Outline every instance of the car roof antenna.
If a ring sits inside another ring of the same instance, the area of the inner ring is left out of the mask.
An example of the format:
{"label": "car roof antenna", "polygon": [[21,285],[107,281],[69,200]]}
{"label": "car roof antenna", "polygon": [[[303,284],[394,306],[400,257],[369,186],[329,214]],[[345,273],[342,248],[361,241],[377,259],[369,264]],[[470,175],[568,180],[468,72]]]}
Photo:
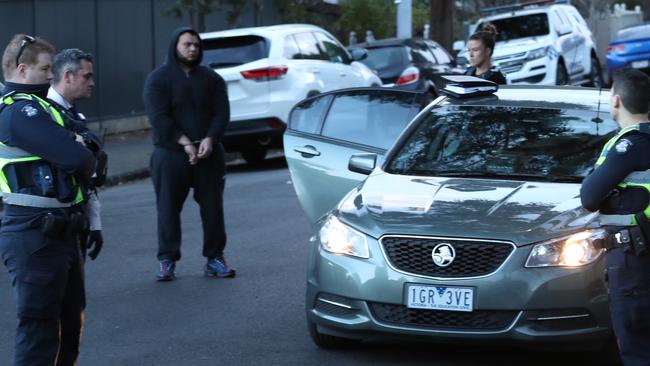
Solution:
{"label": "car roof antenna", "polygon": [[599,117],[600,113],[601,101],[602,87],[600,87],[599,90],[598,105],[597,109],[597,113],[596,117],[592,118],[591,122],[597,123],[596,128],[596,133],[599,134],[599,124],[603,122],[603,121],[604,120]]}

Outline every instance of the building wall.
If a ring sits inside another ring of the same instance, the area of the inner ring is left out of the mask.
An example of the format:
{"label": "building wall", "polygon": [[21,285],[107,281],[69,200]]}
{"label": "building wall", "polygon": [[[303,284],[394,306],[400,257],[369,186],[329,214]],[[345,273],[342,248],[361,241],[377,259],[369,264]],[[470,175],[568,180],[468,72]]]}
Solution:
{"label": "building wall", "polygon": [[[148,73],[163,62],[166,57],[171,34],[175,28],[191,24],[188,16],[179,19],[165,13],[174,4],[176,0],[2,0],[0,4],[0,43],[2,50],[15,33],[24,33],[41,37],[49,41],[58,49],[74,47],[82,49],[93,54],[95,58],[94,66],[96,89],[92,98],[79,104],[79,108],[92,121],[100,123],[107,120],[127,121],[131,120],[146,123],[143,118],[142,86]],[[262,11],[256,20],[251,6],[240,17],[236,27],[273,24],[277,18],[273,0],[262,0]],[[216,11],[206,16],[206,31],[227,29],[226,11]],[[111,126],[102,126],[110,130]]]}

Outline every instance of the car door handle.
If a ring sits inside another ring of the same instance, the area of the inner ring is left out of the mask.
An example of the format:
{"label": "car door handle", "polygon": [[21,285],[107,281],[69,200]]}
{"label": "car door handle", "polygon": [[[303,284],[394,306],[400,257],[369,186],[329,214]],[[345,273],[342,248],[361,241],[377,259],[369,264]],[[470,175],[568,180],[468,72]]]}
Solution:
{"label": "car door handle", "polygon": [[339,76],[343,77],[347,76],[347,73],[343,72],[339,72]]}
{"label": "car door handle", "polygon": [[316,156],[320,156],[321,154],[314,146],[308,145],[306,145],[302,147],[294,147],[294,151],[299,153],[303,156],[301,157],[310,158]]}
{"label": "car door handle", "polygon": [[313,73],[320,73],[320,69],[316,68],[312,68],[310,71]]}

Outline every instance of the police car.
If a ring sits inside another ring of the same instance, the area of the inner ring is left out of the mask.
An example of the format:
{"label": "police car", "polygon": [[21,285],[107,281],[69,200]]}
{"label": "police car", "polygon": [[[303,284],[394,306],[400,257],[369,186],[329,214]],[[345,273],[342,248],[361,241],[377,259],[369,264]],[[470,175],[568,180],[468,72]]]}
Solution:
{"label": "police car", "polygon": [[[603,85],[601,65],[597,57],[595,40],[585,21],[575,7],[569,5],[567,1],[530,1],[523,4],[483,9],[481,13],[482,17],[470,28],[470,35],[481,28],[483,24],[490,23],[495,25],[498,33],[492,60],[494,65],[500,68],[506,75],[509,84],[563,85],[568,84],[580,85],[587,84],[597,87]],[[466,49],[459,54],[459,58],[468,59]]]}
{"label": "police car", "polygon": [[307,270],[306,314],[312,341],[323,348],[345,347],[377,337],[412,337],[441,342],[519,345],[560,349],[615,350],[609,315],[603,251],[594,244],[605,235],[598,222],[598,214],[583,210],[579,197],[580,183],[592,168],[603,145],[615,134],[619,126],[609,117],[609,91],[578,87],[501,86],[470,76],[455,76],[432,103],[424,103],[419,94],[402,90],[353,89],[330,92],[301,102],[293,109],[284,138],[285,154],[298,199],[314,227]]}

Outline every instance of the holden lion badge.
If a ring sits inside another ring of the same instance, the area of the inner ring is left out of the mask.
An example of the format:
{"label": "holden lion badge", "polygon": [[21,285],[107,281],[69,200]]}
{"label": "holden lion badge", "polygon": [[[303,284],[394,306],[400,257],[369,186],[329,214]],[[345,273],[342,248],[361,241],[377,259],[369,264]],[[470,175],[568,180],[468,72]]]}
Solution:
{"label": "holden lion badge", "polygon": [[432,251],[432,257],[433,261],[437,266],[442,267],[446,267],[450,265],[454,261],[455,257],[455,251],[452,245],[448,243],[441,243],[436,245]]}

